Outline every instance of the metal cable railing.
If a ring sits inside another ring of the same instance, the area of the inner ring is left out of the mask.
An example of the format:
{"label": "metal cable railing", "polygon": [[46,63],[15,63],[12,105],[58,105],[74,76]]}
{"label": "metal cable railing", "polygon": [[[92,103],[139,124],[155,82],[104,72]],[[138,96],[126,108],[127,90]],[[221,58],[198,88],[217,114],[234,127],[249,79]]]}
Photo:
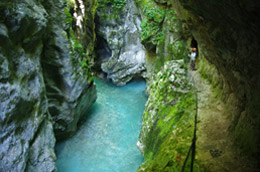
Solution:
{"label": "metal cable railing", "polygon": [[[187,155],[183,164],[181,172],[184,172],[185,167],[189,157],[191,154],[191,164],[190,171],[193,172],[193,169],[195,157],[196,141],[196,136],[197,124],[198,108],[198,96],[197,94],[198,92],[195,87],[195,98],[196,104],[195,111],[196,109],[195,115],[194,128],[194,132],[191,146],[190,147]],[[195,85],[194,78],[192,78],[193,81],[193,85]]]}

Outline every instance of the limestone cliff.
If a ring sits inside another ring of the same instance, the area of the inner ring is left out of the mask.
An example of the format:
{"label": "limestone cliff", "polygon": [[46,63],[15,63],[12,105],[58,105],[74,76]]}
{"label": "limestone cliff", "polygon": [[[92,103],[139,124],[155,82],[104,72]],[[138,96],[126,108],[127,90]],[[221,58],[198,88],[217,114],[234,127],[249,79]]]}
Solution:
{"label": "limestone cliff", "polygon": [[216,86],[220,88],[223,100],[230,106],[230,116],[233,120],[233,124],[230,128],[236,139],[236,143],[249,155],[259,155],[259,148],[260,140],[259,136],[260,132],[259,128],[260,124],[259,115],[260,111],[259,107],[260,91],[259,67],[260,65],[259,56],[257,52],[260,44],[260,37],[258,33],[260,26],[258,19],[260,14],[259,12],[260,2],[236,1],[213,1],[205,3],[204,1],[196,0],[187,0],[189,1],[179,0],[175,1],[171,0],[173,7],[177,14],[178,18],[182,21],[184,26],[189,30],[198,43],[200,56],[201,59],[205,58],[209,63],[214,65],[216,69],[213,75],[209,75],[209,71],[204,71],[204,75]]}
{"label": "limestone cliff", "polygon": [[[81,68],[80,64],[83,60],[79,51],[75,51],[75,43],[77,39],[72,40],[72,34],[66,31],[67,30],[68,19],[64,13],[64,9],[67,5],[62,1],[37,1],[27,0],[10,2],[5,0],[0,2],[0,80],[0,171],[10,172],[37,171],[56,171],[55,164],[56,157],[54,152],[55,140],[54,132],[60,138],[72,133],[76,130],[77,123],[79,119],[96,99],[96,93],[90,73],[84,73],[86,65]],[[81,20],[84,26],[88,20]],[[93,31],[90,38],[92,43]]]}
{"label": "limestone cliff", "polygon": [[99,0],[100,7],[97,13],[98,14],[97,23],[97,35],[98,33],[97,50],[98,59],[96,62],[100,61],[102,70],[107,74],[107,78],[111,79],[116,85],[123,85],[130,81],[134,77],[141,76],[145,69],[145,50],[140,40],[141,34],[141,29],[139,25],[141,23],[137,8],[133,0],[122,1],[115,2],[111,4],[105,1]]}
{"label": "limestone cliff", "polygon": [[[150,96],[144,113],[143,124],[138,144],[145,157],[145,162],[139,169],[139,171],[180,171],[180,167],[184,161],[183,150],[187,148],[189,143],[185,133],[189,128],[178,128],[172,127],[171,130],[165,131],[164,127],[168,125],[177,124],[188,119],[182,119],[172,122],[171,120],[178,116],[178,113],[172,111],[171,103],[163,100],[159,101],[150,101],[154,99],[161,100],[157,90],[160,90],[165,97],[165,100],[175,94],[175,90],[171,90],[168,94],[164,94],[159,84],[157,89],[154,88],[158,80],[159,83],[158,75],[166,70],[164,64],[173,59],[184,59],[187,63],[187,49],[190,45],[192,39],[196,40],[198,44],[199,56],[197,63],[198,71],[211,84],[214,93],[210,92],[211,97],[219,97],[216,100],[228,105],[220,111],[227,115],[224,117],[231,121],[228,127],[223,128],[230,139],[228,144],[234,144],[244,152],[239,155],[245,154],[254,160],[259,154],[259,134],[260,130],[259,126],[259,75],[259,69],[260,63],[258,59],[257,49],[260,40],[258,32],[260,26],[256,19],[259,17],[259,2],[231,1],[216,1],[208,2],[192,0],[185,1],[183,0],[143,0],[145,1],[136,0],[142,15],[142,42],[148,51],[148,57],[146,60],[146,65],[150,80],[148,84],[148,92]],[[165,82],[166,87],[172,85],[166,82],[171,78],[166,75],[167,79],[161,78],[161,82]],[[195,171],[203,171],[201,163],[195,165]],[[192,112],[183,111],[181,116],[183,117]],[[174,107],[178,105],[178,101],[174,101]],[[178,139],[173,141],[174,137],[181,137]],[[251,171],[255,171],[258,169],[254,167]],[[169,122],[162,126],[165,121]],[[184,144],[179,146],[180,141]],[[236,170],[244,171],[242,168]],[[226,158],[226,163],[230,161]],[[225,169],[220,167],[220,171]],[[168,114],[172,114],[167,118]]]}
{"label": "limestone cliff", "polygon": [[135,1],[140,12],[142,21],[140,26],[142,30],[141,35],[141,43],[145,46],[147,55],[146,58],[147,78],[148,84],[153,75],[160,71],[165,62],[174,59],[184,59],[185,63],[187,63],[187,48],[188,48],[185,40],[189,38],[190,33],[185,30],[181,29],[182,27],[181,23],[177,18],[175,13],[172,9],[170,2],[164,1],[142,0],[144,1],[136,0]]}
{"label": "limestone cliff", "polygon": [[[143,122],[141,131],[137,145],[143,154],[145,160],[141,167],[138,170],[139,172],[144,171],[181,171],[183,163],[185,159],[193,138],[194,122],[194,116],[196,112],[196,98],[191,85],[187,79],[183,60],[172,60],[167,62],[166,62],[161,71],[156,74],[150,83],[149,94],[149,98],[147,102],[143,117]],[[194,171],[203,171],[197,162],[195,162]],[[190,159],[186,166],[188,170],[190,167]]]}

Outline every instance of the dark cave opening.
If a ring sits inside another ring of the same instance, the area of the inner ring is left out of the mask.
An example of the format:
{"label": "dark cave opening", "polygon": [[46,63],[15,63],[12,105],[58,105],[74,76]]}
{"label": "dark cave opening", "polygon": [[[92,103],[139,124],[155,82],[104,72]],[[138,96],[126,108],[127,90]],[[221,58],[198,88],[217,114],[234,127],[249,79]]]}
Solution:
{"label": "dark cave opening", "polygon": [[190,48],[196,48],[198,51],[198,43],[197,42],[193,37],[190,44]]}

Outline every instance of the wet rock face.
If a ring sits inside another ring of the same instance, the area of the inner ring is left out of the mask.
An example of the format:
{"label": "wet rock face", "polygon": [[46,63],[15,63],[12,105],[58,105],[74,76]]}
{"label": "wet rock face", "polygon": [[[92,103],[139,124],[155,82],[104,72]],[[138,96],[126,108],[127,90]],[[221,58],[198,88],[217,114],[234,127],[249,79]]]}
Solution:
{"label": "wet rock face", "polygon": [[[155,171],[181,171],[184,159],[186,156],[190,146],[194,129],[195,101],[195,94],[192,92],[190,83],[187,79],[183,60],[173,60],[165,63],[161,71],[151,79],[149,90],[149,96],[142,119],[142,126],[137,146],[143,154],[145,160],[143,164],[139,167],[138,172]],[[199,164],[195,161],[194,171],[204,171],[199,169]],[[188,162],[186,168],[190,169]]]}
{"label": "wet rock face", "polygon": [[[113,81],[117,85],[124,85],[134,77],[136,76],[140,76],[145,69],[144,62],[145,64],[145,50],[140,40],[141,34],[140,24],[141,22],[139,18],[137,9],[134,2],[132,0],[128,0],[127,3],[121,13],[117,14],[113,13],[112,9],[109,6],[107,9],[101,8],[98,11],[99,20],[98,23],[98,32],[99,36],[104,40],[103,44],[98,51],[99,58],[103,60],[101,67],[104,72],[107,73],[107,77]],[[107,16],[107,19],[101,16]],[[111,53],[111,57],[107,58]],[[101,44],[103,42],[98,42]]]}
{"label": "wet rock face", "polygon": [[[48,14],[45,9],[36,5],[32,0],[14,5],[6,2],[7,8],[4,8],[1,3],[0,46],[0,61],[1,65],[0,69],[1,73],[0,80],[0,141],[0,171],[12,171],[16,172],[25,171],[27,167],[27,163],[30,156],[30,149],[32,145],[35,149],[35,153],[47,152],[44,160],[39,160],[44,166],[48,166],[50,172],[55,170],[55,160],[54,149],[55,140],[52,126],[49,126],[50,131],[44,136],[41,131],[44,126],[44,121],[49,122],[48,103],[45,94],[44,79],[41,70],[41,66],[40,62],[43,45],[41,41],[43,34],[47,28],[47,20],[44,16]],[[43,147],[35,142],[42,137],[50,143]],[[37,161],[31,160],[35,170],[40,170]],[[34,10],[29,8],[29,5],[35,5],[35,10],[38,9],[36,14]],[[33,47],[30,38],[33,42]]]}
{"label": "wet rock face", "polygon": [[34,142],[33,143],[30,147],[28,157],[27,166],[25,171],[34,172],[42,171],[47,172],[52,171],[56,171],[55,166],[53,162],[56,160],[56,156],[54,150],[53,152],[53,148],[55,145],[55,138],[53,134],[53,129],[52,122],[49,121],[51,120],[45,119],[47,120],[43,121],[39,129],[38,133],[39,136],[35,138]]}
{"label": "wet rock face", "polygon": [[78,68],[77,64],[71,62],[70,53],[70,49],[67,36],[63,29],[64,19],[63,9],[64,5],[63,1],[40,1],[24,0],[19,2],[1,1],[0,6],[0,171],[10,172],[37,171],[42,171],[47,172],[56,171],[55,162],[56,157],[54,151],[55,141],[54,128],[57,136],[68,136],[68,133],[73,133],[76,129],[77,123],[81,116],[96,99],[96,93],[95,86],[91,83],[86,82],[83,76],[78,75],[72,68]]}
{"label": "wet rock face", "polygon": [[[164,110],[165,109],[172,104],[169,102],[176,102],[171,105],[174,106],[178,100],[177,97],[186,92],[190,92],[187,79],[185,76],[185,69],[182,68],[183,60],[173,60],[168,62],[162,67],[164,68],[153,77],[148,90],[149,96],[144,113],[142,123],[142,127],[137,145],[140,151],[144,154],[145,158],[149,151],[155,154],[157,153],[151,150],[155,149],[157,150],[159,146],[158,145],[154,146],[156,138],[159,140],[159,136],[158,136],[161,131],[154,131],[157,126],[157,122],[159,122],[163,119],[158,119],[161,118],[166,118],[165,121],[169,122],[169,120],[166,120],[168,113],[164,114],[160,117],[161,113],[157,111],[164,111],[162,107],[164,106]],[[163,124],[159,127],[165,127]],[[161,142],[157,143],[161,145]],[[163,130],[164,128],[159,129]],[[163,140],[165,139],[160,139]]]}
{"label": "wet rock face", "polygon": [[189,37],[189,33],[185,32],[185,30],[181,30],[178,28],[182,28],[182,24],[177,18],[175,13],[172,9],[171,1],[163,0],[147,0],[139,1],[135,1],[140,12],[142,21],[140,26],[142,30],[141,37],[141,42],[145,47],[147,52],[146,63],[146,71],[147,82],[149,83],[153,75],[160,71],[164,64],[166,62],[170,60],[185,59],[185,63],[187,60],[188,54],[186,43],[185,38]]}
{"label": "wet rock face", "polygon": [[259,10],[260,4],[258,1],[250,2],[242,0],[238,1],[214,1],[206,3],[200,0],[179,0],[177,1],[171,1],[178,17],[182,20],[183,24],[189,29],[196,40],[198,41],[200,57],[205,58],[217,68],[218,73],[223,80],[219,85],[223,90],[227,101],[231,100],[234,95],[236,100],[238,100],[236,104],[230,102],[228,103],[237,108],[239,112],[232,115],[234,125],[233,127],[238,144],[248,153],[256,155],[259,150],[260,139],[254,136],[259,135],[259,119],[259,111],[260,83],[259,76],[260,76],[259,69],[260,64],[258,51],[260,43],[260,37],[258,33],[260,28],[260,24],[257,21],[260,15]]}
{"label": "wet rock face", "polygon": [[94,20],[96,11],[97,1],[98,0],[76,0],[75,3],[73,17],[76,19],[75,34],[77,38],[82,45],[84,47],[88,50],[86,51],[88,56],[92,56],[94,48],[95,41],[95,25]]}
{"label": "wet rock face", "polygon": [[47,93],[46,95],[48,99],[48,108],[51,115],[54,121],[54,127],[55,135],[57,139],[63,139],[72,135],[76,130],[78,121],[82,115],[86,112],[95,101],[96,99],[96,90],[95,86],[92,82],[88,83],[85,78],[75,71],[75,67],[80,72],[80,68],[78,64],[73,63],[68,42],[63,36],[67,34],[61,28],[57,27],[52,34],[52,39],[46,43],[45,51],[43,53],[44,58],[41,60],[43,69],[43,74]]}

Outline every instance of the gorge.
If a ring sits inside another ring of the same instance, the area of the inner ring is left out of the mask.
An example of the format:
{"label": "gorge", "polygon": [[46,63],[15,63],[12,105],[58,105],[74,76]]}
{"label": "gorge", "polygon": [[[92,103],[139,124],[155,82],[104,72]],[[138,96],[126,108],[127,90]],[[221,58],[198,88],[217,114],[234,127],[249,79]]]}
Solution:
{"label": "gorge", "polygon": [[[83,171],[181,171],[188,156],[185,170],[220,172],[230,171],[239,172],[259,172],[260,134],[260,62],[257,54],[260,43],[260,24],[258,20],[260,16],[260,2],[240,0],[212,0],[207,2],[200,0],[39,0],[16,0],[12,1],[1,0],[0,5],[0,172],[49,172],[70,170]],[[73,145],[72,140],[78,144],[74,146],[80,151],[89,153],[85,164],[76,159],[79,154],[75,150],[73,168],[61,157],[65,142],[69,147]],[[135,149],[137,157],[130,159],[120,157],[125,151],[114,151],[112,156],[101,157],[107,153],[97,151],[109,148],[123,138],[122,150],[129,144],[129,151]],[[192,40],[196,41],[198,52],[195,71],[190,70],[188,55]],[[108,141],[95,139],[106,132],[108,133]],[[195,145],[195,155],[187,156],[191,145]],[[113,128],[107,128],[106,124],[98,121],[109,119]],[[97,119],[97,123],[92,126],[92,130],[88,128],[90,119]],[[105,111],[95,114],[99,109],[98,104],[104,104]],[[132,132],[129,122],[131,117],[136,126]],[[147,103],[144,93],[144,83],[141,78],[146,80]],[[114,114],[127,114],[129,118],[124,119]],[[133,161],[137,160],[128,170],[125,165]],[[100,82],[107,82],[108,86],[116,90],[110,90]],[[115,163],[112,167],[107,162],[115,159]],[[106,103],[99,101],[109,95]],[[131,133],[135,135],[132,141],[128,140]],[[92,138],[82,136],[84,132],[88,133]],[[134,108],[139,108],[138,112],[130,112]],[[129,87],[139,93],[131,93]],[[93,141],[93,145],[86,146],[89,141]],[[140,97],[127,97],[136,94]],[[123,106],[125,102],[129,103],[127,107]],[[143,156],[136,149],[136,144]],[[101,165],[93,167],[92,163]],[[96,156],[101,159],[91,159]],[[116,96],[121,96],[121,100]]]}
{"label": "gorge", "polygon": [[104,82],[100,80],[95,80],[97,85],[97,91],[98,99],[91,109],[89,113],[86,117],[87,119],[74,137],[63,142],[57,144],[57,162],[56,162],[58,171],[68,172],[89,171],[89,172],[102,171],[106,172],[111,171],[136,171],[143,161],[143,156],[137,148],[136,143],[140,132],[142,116],[147,98],[145,94],[145,81],[135,81],[122,87],[117,87],[109,83]]}

